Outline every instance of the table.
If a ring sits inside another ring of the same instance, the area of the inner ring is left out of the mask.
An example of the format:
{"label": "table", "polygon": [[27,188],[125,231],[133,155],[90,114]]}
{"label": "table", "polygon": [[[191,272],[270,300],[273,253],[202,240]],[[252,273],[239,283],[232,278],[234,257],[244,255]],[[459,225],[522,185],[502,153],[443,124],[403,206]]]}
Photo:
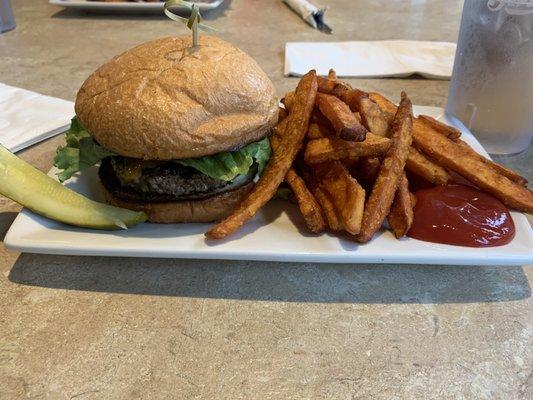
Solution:
{"label": "table", "polygon": [[[5,399],[227,399],[524,399],[533,397],[532,366],[532,267],[478,267],[373,265],[331,265],[225,261],[176,260],[51,256],[10,253],[0,243],[0,398]],[[105,60],[137,44],[157,37],[185,33],[185,28],[163,17],[85,15],[48,5],[44,0],[13,0],[17,29],[0,37],[0,82],[72,100],[84,79]],[[461,9],[461,1],[408,1],[345,0],[329,1],[328,19],[336,34],[330,37],[309,28],[279,1],[227,0],[223,8],[205,15],[205,22],[219,30],[219,36],[234,43],[255,58],[273,80],[280,94],[295,86],[296,79],[283,77],[283,50],[285,41],[323,40],[412,39],[456,41]],[[449,82],[415,79],[351,79],[350,84],[397,98],[404,88],[415,104],[444,106]],[[49,170],[55,149],[64,139],[57,137],[20,153],[22,157],[43,170]],[[501,159],[532,180],[532,149],[521,155]],[[20,207],[0,197],[0,241]]]}

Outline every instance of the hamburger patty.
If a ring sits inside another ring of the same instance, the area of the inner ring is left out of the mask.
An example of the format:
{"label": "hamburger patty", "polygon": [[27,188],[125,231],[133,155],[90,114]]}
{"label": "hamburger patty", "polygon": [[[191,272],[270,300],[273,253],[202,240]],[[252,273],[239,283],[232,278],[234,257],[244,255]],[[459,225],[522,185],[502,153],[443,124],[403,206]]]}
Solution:
{"label": "hamburger patty", "polygon": [[102,160],[99,172],[100,179],[106,189],[114,196],[126,201],[135,202],[163,202],[206,198],[221,193],[240,187],[252,181],[257,171],[257,167],[252,167],[247,175],[238,177],[232,182],[228,182],[212,178],[192,168],[173,162],[156,163],[152,165],[147,163],[148,167],[143,167],[134,178],[123,179],[131,173],[122,157],[109,157]]}

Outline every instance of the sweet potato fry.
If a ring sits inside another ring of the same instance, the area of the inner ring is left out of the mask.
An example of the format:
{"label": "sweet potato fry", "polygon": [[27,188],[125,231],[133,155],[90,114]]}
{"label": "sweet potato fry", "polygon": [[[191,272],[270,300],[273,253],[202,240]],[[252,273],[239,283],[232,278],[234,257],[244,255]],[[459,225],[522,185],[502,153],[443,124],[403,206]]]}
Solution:
{"label": "sweet potato fry", "polygon": [[320,181],[319,188],[330,196],[333,203],[334,207],[344,229],[352,235],[359,233],[363,214],[365,197],[365,191],[349,173],[347,169],[339,161],[328,163],[328,169]]}
{"label": "sweet potato fry", "polygon": [[274,196],[278,187],[285,177],[302,146],[316,98],[317,88],[316,72],[312,70],[302,77],[295,92],[295,101],[287,120],[287,125],[280,139],[280,143],[274,150],[271,158],[260,179],[252,190],[232,214],[209,230],[205,236],[211,239],[222,239],[233,233],[256,214],[258,210]]}
{"label": "sweet potato fry", "polygon": [[[423,178],[434,185],[445,185],[451,178],[446,170],[429,159],[413,147],[410,147],[405,169]],[[356,175],[358,179],[359,179],[366,184],[373,184],[379,171],[380,164],[380,160],[375,157],[360,158]]]}
{"label": "sweet potato fry", "polygon": [[368,130],[377,135],[382,136],[387,136],[393,116],[385,112],[375,103],[370,99],[368,93],[362,91],[357,89],[349,89],[341,91],[334,91],[335,95],[348,105],[351,110],[360,114],[360,118],[359,119]]}
{"label": "sweet potato fry", "polygon": [[351,110],[355,112],[359,110],[359,102],[361,98],[368,97],[368,94],[358,89],[350,89],[342,91],[337,90],[333,93],[337,94],[340,99],[348,105]]}
{"label": "sweet potato fry", "polygon": [[311,116],[310,124],[311,123],[315,122],[330,126],[331,128],[331,125],[329,121],[320,111],[317,106],[316,108],[316,105]]}
{"label": "sweet potato fry", "polygon": [[295,96],[295,92],[293,91],[289,92],[287,92],[281,101],[285,107],[286,110],[290,112],[294,103]]}
{"label": "sweet potato fry", "polygon": [[337,81],[337,83],[333,89],[330,94],[344,101],[343,96],[347,91],[352,90],[348,85]]}
{"label": "sweet potato fry", "polygon": [[390,139],[380,137],[369,133],[365,141],[361,142],[357,142],[347,141],[334,137],[311,140],[307,144],[304,155],[304,159],[307,164],[313,164],[350,158],[365,156],[378,156],[383,154],[389,149]]}
{"label": "sweet potato fry", "polygon": [[328,73],[328,80],[336,81],[337,79],[337,75],[335,70],[334,69],[330,69]]}
{"label": "sweet potato fry", "polygon": [[[360,142],[351,142],[337,139],[333,137],[322,135],[327,132],[311,125],[308,134],[309,141],[305,149],[304,157],[306,164],[313,164],[331,161],[364,157],[379,156],[385,153],[390,145],[390,140],[387,138],[383,138],[368,132],[366,141]],[[406,169],[424,178],[435,185],[445,185],[450,179],[448,172],[443,168],[412,147],[409,150],[406,166]]]}
{"label": "sweet potato fry", "polygon": [[430,116],[424,115],[419,115],[418,120],[427,125],[431,127],[436,131],[444,135],[448,138],[455,141],[460,138],[461,132],[457,128],[449,126],[441,122]]}
{"label": "sweet potato fry", "polygon": [[[303,217],[310,231],[314,233],[318,233],[322,231],[326,228],[326,224],[322,209],[313,195],[307,188],[304,181],[296,172],[293,168],[290,168],[285,177],[285,181],[289,185],[298,204]],[[276,128],[276,132],[271,138],[270,142],[273,151],[279,151],[281,139],[287,126],[286,121],[282,121]]]}
{"label": "sweet potato fry", "polygon": [[416,196],[412,193],[410,191],[410,198],[413,209],[414,208],[416,204]]}
{"label": "sweet potato fry", "polygon": [[334,231],[345,230],[349,232],[355,232],[359,230],[364,204],[365,195],[364,191],[357,182],[350,174],[340,161],[326,163],[307,165],[301,170],[305,181],[310,190],[312,191],[323,210],[330,229]]}
{"label": "sweet potato fry", "polygon": [[491,168],[495,171],[522,186],[527,186],[527,180],[512,170],[506,167],[496,163],[484,157],[471,148],[467,143],[460,139],[461,132],[455,128],[447,125],[429,116],[421,115],[413,121],[413,127],[414,131],[418,131],[422,129],[432,129],[457,143],[468,153]]}
{"label": "sweet potato fry", "polygon": [[318,87],[318,91],[321,93],[331,94],[335,87],[336,87],[338,83],[337,81],[326,78],[319,76],[317,78]]}
{"label": "sweet potato fry", "polygon": [[464,145],[459,144],[447,138],[443,135],[430,128],[413,130],[413,140],[417,147],[437,161],[441,165],[455,172],[485,191],[497,198],[510,208],[530,213],[533,213],[533,192],[527,188],[509,179],[495,170],[485,162],[481,161],[479,157],[470,151],[465,149]]}
{"label": "sweet potato fry", "polygon": [[397,106],[385,97],[379,93],[375,92],[371,92],[370,94],[369,92],[369,98],[373,101],[380,107],[382,111],[388,114],[388,117],[392,119],[395,114],[397,110]]}
{"label": "sweet potato fry", "polygon": [[371,132],[379,136],[387,137],[390,127],[387,115],[382,111],[380,107],[369,98],[367,97],[360,97],[358,103],[358,109],[364,126]]}
{"label": "sweet potato fry", "polygon": [[307,188],[302,178],[297,174],[295,170],[291,168],[287,173],[285,180],[289,185],[296,199],[307,226],[311,232],[318,233],[324,230],[326,226],[322,210],[316,199]]}
{"label": "sweet potato fry", "polygon": [[356,240],[364,243],[369,241],[381,226],[384,220],[389,213],[397,189],[402,176],[412,139],[412,106],[410,101],[406,95],[402,91],[402,98],[391,127],[391,144],[382,162],[381,168],[372,190],[364,211],[362,226],[360,233],[356,236]]}
{"label": "sweet potato fry", "polygon": [[333,202],[328,194],[324,192],[321,188],[317,188],[314,194],[321,207],[324,212],[328,225],[329,229],[332,231],[340,231],[343,229],[339,218],[336,213],[335,206],[334,208]]}
{"label": "sweet potato fry", "polygon": [[280,107],[278,109],[278,122],[280,122],[285,119],[288,115],[288,111],[284,108]]}
{"label": "sweet potato fry", "polygon": [[284,133],[288,124],[289,120],[290,119],[286,118],[278,122],[277,126],[275,128],[274,135],[271,136],[270,141],[271,142],[271,146],[274,147],[274,142],[284,135]]}
{"label": "sweet potato fry", "polygon": [[345,82],[341,82],[338,80],[333,80],[326,78],[318,77],[318,92],[322,93],[334,95],[336,97],[341,98],[342,94],[347,91],[352,90],[351,86]]}
{"label": "sweet potato fry", "polygon": [[340,160],[340,161],[345,168],[350,172],[350,175],[352,175],[352,171],[354,171],[358,166],[360,158],[354,158],[350,159],[346,159]]}
{"label": "sweet potato fry", "polygon": [[334,133],[332,129],[326,125],[318,122],[314,122],[310,123],[309,128],[307,134],[307,139],[310,140],[330,137],[334,136]]}
{"label": "sweet potato fry", "polygon": [[413,206],[411,202],[411,195],[409,191],[407,178],[404,171],[401,177],[389,214],[387,218],[389,225],[395,236],[398,239],[406,235],[413,222]]}
{"label": "sweet potato fry", "polygon": [[381,163],[379,158],[375,157],[364,157],[360,159],[357,168],[355,171],[355,175],[360,182],[366,187],[372,187],[379,172],[380,167]]}
{"label": "sweet potato fry", "polygon": [[360,165],[364,173],[368,179],[376,180],[374,179],[376,179],[380,169],[381,163],[380,159],[376,157],[367,157],[363,159],[362,158]]}
{"label": "sweet potato fry", "polygon": [[361,141],[365,140],[366,129],[356,118],[347,105],[339,99],[334,96],[321,93],[317,93],[317,104],[319,109],[322,113],[331,123],[337,135],[341,138],[346,140]]}
{"label": "sweet potato fry", "polygon": [[430,160],[415,148],[411,146],[406,163],[406,169],[415,174],[422,177],[428,181],[436,185],[446,185],[451,178],[447,171],[441,166]]}
{"label": "sweet potato fry", "polygon": [[[497,173],[522,186],[527,186],[527,180],[512,170],[506,167],[496,163],[484,157],[471,148],[468,144],[459,138],[460,132],[455,129],[444,124],[431,117],[421,115],[413,121],[413,136],[418,132],[432,130],[432,133],[437,133],[443,135],[457,143],[462,149],[472,157],[477,158],[478,161],[483,163]],[[378,93],[371,93],[370,98],[374,100],[380,107],[388,113],[394,112],[396,106],[383,96]]]}
{"label": "sweet potato fry", "polygon": [[496,172],[504,176],[518,184],[527,187],[528,181],[523,177],[514,171],[500,164],[498,164],[484,157],[478,153],[471,147],[467,143],[460,139],[456,139],[455,142],[467,153],[471,156],[476,158],[483,163],[491,168]]}
{"label": "sweet potato fry", "polygon": [[[427,115],[421,115],[413,120],[413,131],[430,128],[452,140],[458,140],[462,133],[457,129],[449,126]],[[397,106],[379,93],[370,93],[370,98],[380,107],[383,112],[389,116],[396,112]]]}

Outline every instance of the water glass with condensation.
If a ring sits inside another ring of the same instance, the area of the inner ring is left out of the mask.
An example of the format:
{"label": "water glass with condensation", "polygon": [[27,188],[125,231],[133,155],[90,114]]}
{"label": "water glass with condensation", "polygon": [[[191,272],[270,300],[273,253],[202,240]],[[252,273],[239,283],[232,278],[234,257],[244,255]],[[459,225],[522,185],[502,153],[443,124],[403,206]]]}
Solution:
{"label": "water glass with condensation", "polygon": [[15,21],[10,2],[10,0],[0,0],[0,33],[6,32],[15,28]]}
{"label": "water glass with condensation", "polygon": [[526,150],[530,144],[533,136],[533,0],[466,0],[464,5],[452,78],[447,102],[446,111],[460,120],[469,128],[488,151],[493,154],[515,154]]}

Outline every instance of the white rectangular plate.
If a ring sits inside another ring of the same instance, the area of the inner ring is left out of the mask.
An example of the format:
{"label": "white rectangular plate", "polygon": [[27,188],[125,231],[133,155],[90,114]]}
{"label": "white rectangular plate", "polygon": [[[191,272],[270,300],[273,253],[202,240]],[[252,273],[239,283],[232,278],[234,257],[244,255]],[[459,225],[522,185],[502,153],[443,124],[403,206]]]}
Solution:
{"label": "white rectangular plate", "polygon": [[[428,243],[409,238],[398,240],[388,231],[380,232],[370,243],[362,245],[327,234],[317,236],[308,234],[297,207],[285,201],[275,200],[269,203],[258,215],[233,237],[221,242],[206,242],[203,234],[211,224],[182,224],[160,225],[147,223],[125,231],[98,231],[72,227],[41,217],[25,209],[17,217],[5,238],[5,244],[9,249],[23,252],[57,254],[210,259],[235,259],[301,262],[346,263],[401,263],[424,264],[487,265],[523,265],[533,262],[533,232],[527,219],[522,213],[512,212],[516,228],[516,236],[509,245],[490,248],[472,248]],[[66,185],[92,199],[101,200],[96,167],[70,180]],[[416,114],[428,114],[451,124],[443,115],[443,110],[439,108],[416,106],[414,110]],[[463,138],[484,156],[488,155],[465,127],[457,123],[463,134]],[[52,170],[50,175],[55,175],[56,170]]]}
{"label": "white rectangular plate", "polygon": [[[164,2],[105,2],[81,0],[50,0],[49,3],[55,5],[67,8],[71,8],[90,11],[118,11],[127,12],[129,11],[162,12]],[[215,0],[203,2],[200,1],[196,3],[200,10],[209,10],[214,9],[221,5],[224,0]],[[178,11],[187,11],[187,8],[177,6],[172,8]]]}

